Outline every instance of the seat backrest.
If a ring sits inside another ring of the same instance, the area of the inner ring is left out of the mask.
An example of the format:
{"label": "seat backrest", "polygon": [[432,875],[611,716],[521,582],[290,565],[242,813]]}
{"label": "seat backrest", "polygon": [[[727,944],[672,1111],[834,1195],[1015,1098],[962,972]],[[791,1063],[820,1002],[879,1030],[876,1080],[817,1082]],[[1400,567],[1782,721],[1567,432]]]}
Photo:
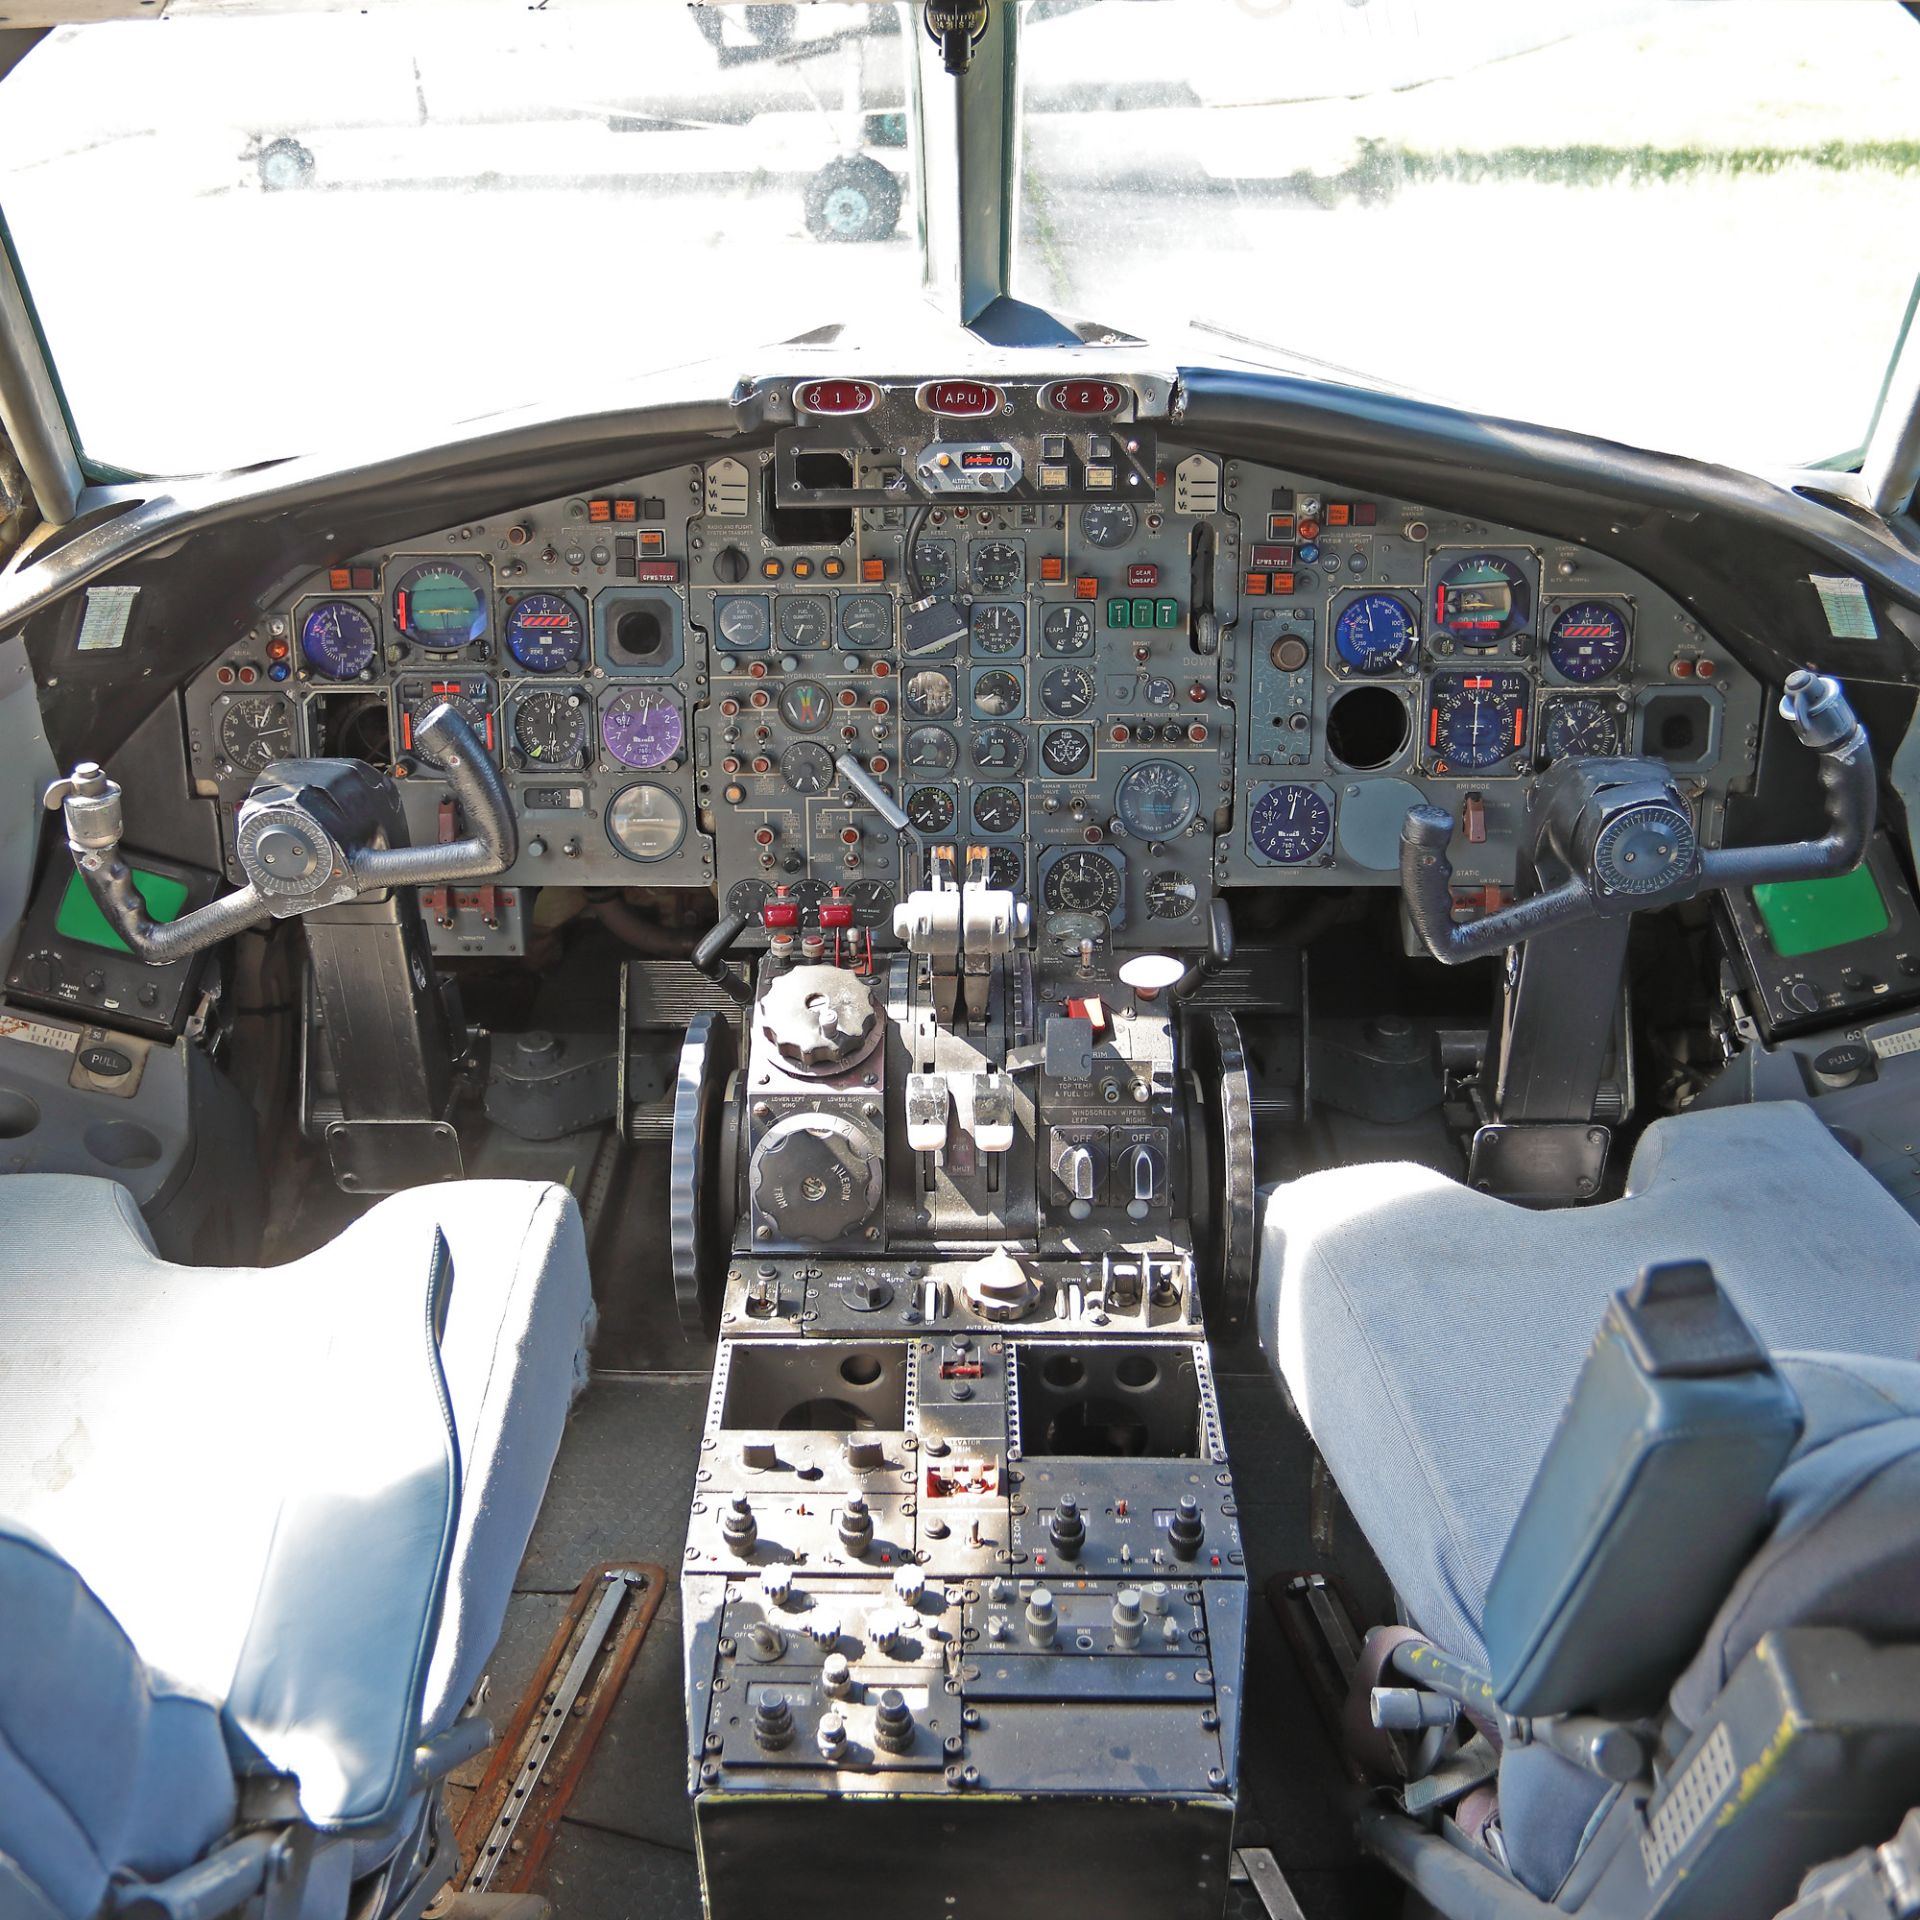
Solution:
{"label": "seat backrest", "polygon": [[116,1873],[160,1878],[192,1863],[231,1826],[235,1817],[235,1784],[216,1705],[167,1687],[148,1671],[120,1626],[71,1566],[27,1530],[0,1521],[0,1836],[0,1911],[39,1910],[73,1920],[96,1913]]}
{"label": "seat backrest", "polygon": [[1769,1489],[1801,1430],[1795,1397],[1703,1261],[1651,1267],[1612,1300],[1488,1587],[1483,1629],[1495,1699],[1515,1715],[1653,1710],[1666,1694],[1765,1528]]}
{"label": "seat backrest", "polygon": [[1671,1705],[1684,1725],[1696,1727],[1739,1663],[1766,1632],[1796,1626],[1842,1626],[1880,1643],[1920,1642],[1920,1363],[1849,1354],[1778,1355],[1776,1364],[1804,1409],[1806,1430],[1771,1490],[1766,1537],[1736,1578],[1672,1694]]}

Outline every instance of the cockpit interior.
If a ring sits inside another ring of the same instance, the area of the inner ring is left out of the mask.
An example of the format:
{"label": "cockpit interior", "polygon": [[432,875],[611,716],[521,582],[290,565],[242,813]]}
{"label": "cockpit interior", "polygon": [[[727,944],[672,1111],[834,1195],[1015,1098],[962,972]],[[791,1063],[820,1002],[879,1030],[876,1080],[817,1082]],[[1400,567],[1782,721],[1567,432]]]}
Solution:
{"label": "cockpit interior", "polygon": [[0,1917],[23,1920],[836,1920],[873,1905],[920,1920],[1891,1919],[1920,1913],[1920,524],[1920,6],[1768,0],[948,0],[877,6],[7,0],[0,16]]}

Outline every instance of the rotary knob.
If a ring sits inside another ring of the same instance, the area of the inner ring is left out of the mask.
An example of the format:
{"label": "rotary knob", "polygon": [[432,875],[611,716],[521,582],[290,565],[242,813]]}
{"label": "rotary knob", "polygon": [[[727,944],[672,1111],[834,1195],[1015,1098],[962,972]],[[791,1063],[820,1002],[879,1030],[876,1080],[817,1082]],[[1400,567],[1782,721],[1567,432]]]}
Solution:
{"label": "rotary knob", "polygon": [[881,1199],[881,1165],[875,1139],[850,1120],[833,1113],[801,1113],[775,1123],[752,1156],[750,1182],[754,1207],[763,1220],[762,1237],[780,1236],[821,1246],[852,1235],[868,1221]]}
{"label": "rotary knob", "polygon": [[794,1072],[816,1077],[841,1072],[862,1060],[878,1041],[879,1025],[870,985],[845,969],[826,965],[798,965],[776,978],[764,989],[755,1012],[760,1036]]}

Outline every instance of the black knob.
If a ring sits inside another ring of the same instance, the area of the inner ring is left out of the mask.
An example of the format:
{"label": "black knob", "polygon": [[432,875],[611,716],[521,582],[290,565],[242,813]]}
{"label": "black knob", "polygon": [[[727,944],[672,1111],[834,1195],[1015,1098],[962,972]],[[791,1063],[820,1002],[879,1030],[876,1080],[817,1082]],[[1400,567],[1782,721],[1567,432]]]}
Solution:
{"label": "black knob", "polygon": [[1058,1503],[1049,1523],[1049,1531],[1055,1552],[1064,1560],[1076,1560],[1085,1544],[1087,1533],[1085,1521],[1073,1496],[1065,1496]]}
{"label": "black knob", "polygon": [[788,1745],[793,1738],[794,1726],[791,1706],[783,1693],[762,1693],[754,1706],[753,1732],[756,1744],[765,1749],[778,1750]]}
{"label": "black knob", "polygon": [[881,1693],[875,1713],[875,1742],[881,1749],[894,1753],[904,1753],[912,1747],[914,1735],[914,1722],[911,1709],[898,1689],[889,1688]]}
{"label": "black knob", "polygon": [[1168,1531],[1169,1543],[1180,1560],[1190,1560],[1196,1556],[1204,1540],[1205,1528],[1194,1497],[1189,1494],[1180,1497],[1177,1511]]}
{"label": "black knob", "polygon": [[745,579],[749,568],[748,556],[739,548],[730,545],[721,549],[714,557],[714,572],[716,579],[728,584],[735,584]]}

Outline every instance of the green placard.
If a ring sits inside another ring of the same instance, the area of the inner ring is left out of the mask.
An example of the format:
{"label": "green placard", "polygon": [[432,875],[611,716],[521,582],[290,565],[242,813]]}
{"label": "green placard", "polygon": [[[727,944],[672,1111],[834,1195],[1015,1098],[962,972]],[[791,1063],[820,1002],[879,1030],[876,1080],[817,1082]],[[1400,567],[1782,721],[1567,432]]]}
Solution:
{"label": "green placard", "polygon": [[[123,954],[131,951],[102,914],[86,884],[77,872],[71,874],[56,915],[56,929],[63,938]],[[153,920],[164,924],[177,918],[187,900],[188,884],[171,877],[136,869],[132,872],[135,886]]]}
{"label": "green placard", "polygon": [[1863,864],[1844,876],[1800,882],[1765,884],[1752,888],[1752,897],[1774,950],[1784,959],[1825,951],[1884,932],[1890,923],[1888,910],[1869,867]]}

